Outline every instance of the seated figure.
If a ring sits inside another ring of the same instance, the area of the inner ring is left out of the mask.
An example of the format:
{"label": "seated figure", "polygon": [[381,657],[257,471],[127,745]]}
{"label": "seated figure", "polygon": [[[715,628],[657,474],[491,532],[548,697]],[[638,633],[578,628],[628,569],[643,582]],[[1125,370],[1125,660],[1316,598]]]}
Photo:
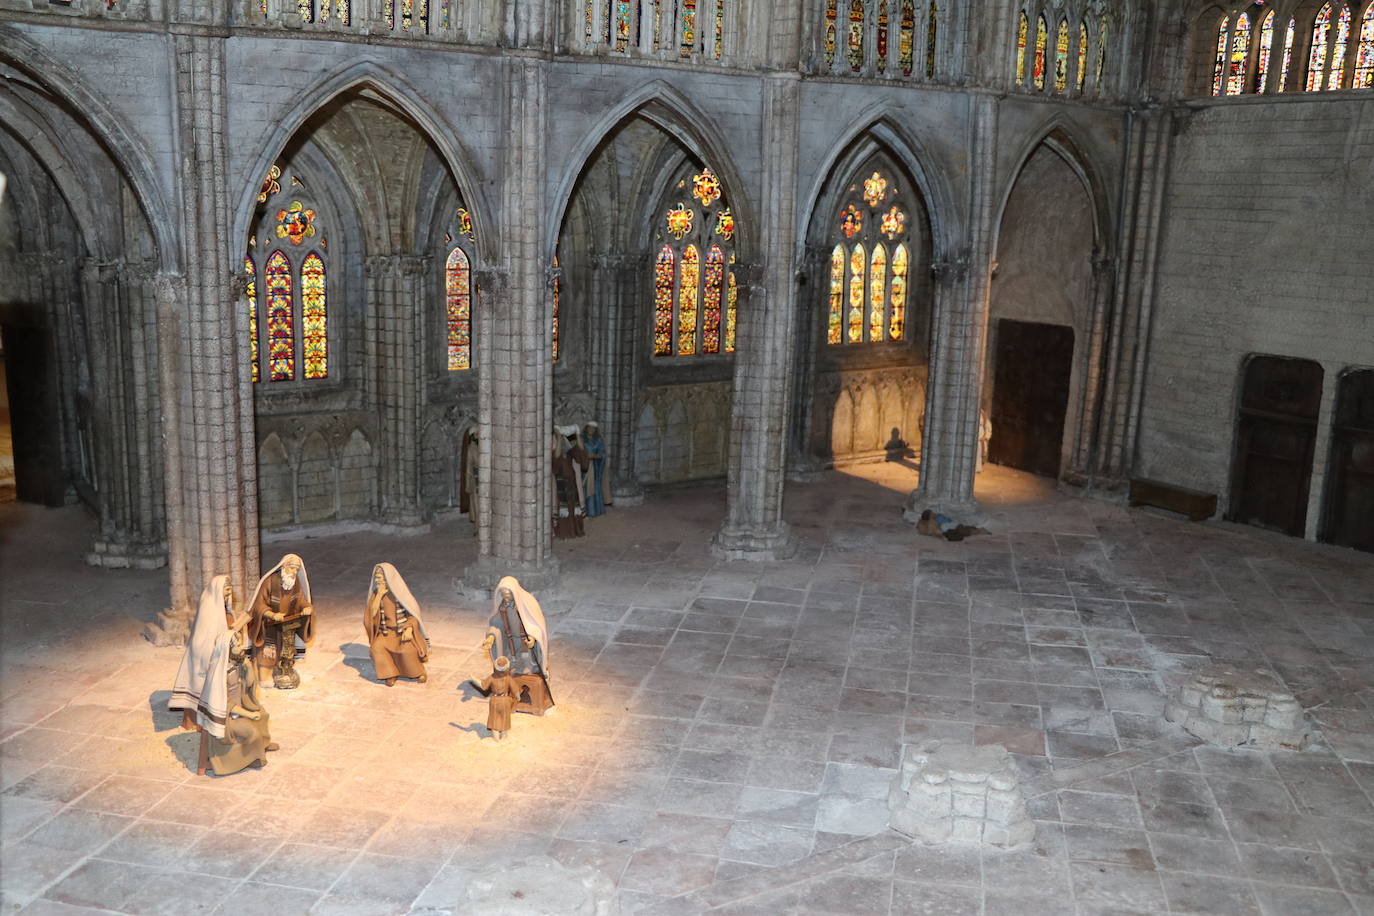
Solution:
{"label": "seated figure", "polygon": [[424,664],[429,656],[429,641],[425,632],[419,606],[392,563],[384,562],[375,566],[363,622],[369,641],[371,658],[378,678],[392,687],[398,677],[415,678],[422,684],[428,680]]}
{"label": "seated figure", "polygon": [[[482,648],[494,666],[498,659],[506,658],[510,676],[515,685],[515,710],[541,715],[554,704],[548,681],[548,629],[541,608],[536,598],[522,587],[515,577],[507,576],[501,579],[493,593],[493,605],[487,633]],[[486,690],[474,678],[471,682],[480,690]]]}

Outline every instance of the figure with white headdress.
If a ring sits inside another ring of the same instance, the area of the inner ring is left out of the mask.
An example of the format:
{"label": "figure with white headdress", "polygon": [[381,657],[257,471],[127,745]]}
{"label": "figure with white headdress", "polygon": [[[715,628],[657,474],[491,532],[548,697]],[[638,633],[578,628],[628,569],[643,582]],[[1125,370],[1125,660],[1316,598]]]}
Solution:
{"label": "figure with white headdress", "polygon": [[[487,635],[481,647],[494,667],[499,659],[507,660],[510,676],[515,684],[516,710],[541,715],[554,704],[548,682],[548,630],[542,610],[536,598],[522,587],[516,577],[506,576],[501,579],[493,594],[493,602]],[[485,693],[487,688],[474,679],[470,682]]]}
{"label": "figure with white headdress", "polygon": [[430,646],[423,624],[420,608],[397,569],[389,561],[375,565],[363,621],[377,678],[392,687],[398,678],[413,678],[422,684],[427,681],[425,663],[428,658]]}
{"label": "figure with white headdress", "polygon": [[580,440],[580,431],[576,425],[555,429],[552,441],[552,467],[555,501],[552,523],[554,536],[560,538],[580,537],[584,535],[584,520],[586,512],[586,502],[584,476],[590,464],[589,458]]}
{"label": "figure with white headdress", "polygon": [[314,639],[313,606],[307,573],[301,558],[294,554],[287,554],[259,580],[249,611],[252,616],[249,633],[256,650],[256,661],[261,679],[270,678],[277,689],[291,689],[299,686],[300,677],[294,668],[296,657],[303,655]]}
{"label": "figure with white headdress", "polygon": [[174,685],[168,708],[183,711],[182,728],[201,732],[198,774],[211,767],[218,776],[230,775],[251,766],[265,766],[267,752],[279,748],[270,738],[270,721],[261,699],[256,669],[249,657],[249,642],[244,631],[250,620],[248,614],[234,619],[228,576],[215,576],[202,592],[191,634]]}
{"label": "figure with white headdress", "polygon": [[584,490],[586,498],[586,517],[596,517],[604,514],[606,505],[605,492],[607,453],[604,439],[601,434],[598,423],[592,421],[584,425],[582,443],[589,460],[589,467],[584,477]]}

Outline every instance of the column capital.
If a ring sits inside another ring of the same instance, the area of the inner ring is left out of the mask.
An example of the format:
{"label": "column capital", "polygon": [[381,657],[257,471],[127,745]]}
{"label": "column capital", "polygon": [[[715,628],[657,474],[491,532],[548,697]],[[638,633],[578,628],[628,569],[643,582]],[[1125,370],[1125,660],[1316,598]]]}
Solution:
{"label": "column capital", "polygon": [[938,283],[944,285],[951,285],[961,282],[967,278],[969,270],[969,259],[965,256],[957,258],[933,262],[930,266],[931,276]]}

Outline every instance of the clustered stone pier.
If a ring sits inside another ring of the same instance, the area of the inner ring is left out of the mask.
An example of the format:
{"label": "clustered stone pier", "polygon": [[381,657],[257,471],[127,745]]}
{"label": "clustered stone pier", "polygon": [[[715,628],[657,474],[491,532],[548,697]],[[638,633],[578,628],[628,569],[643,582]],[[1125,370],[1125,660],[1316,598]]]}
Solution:
{"label": "clustered stone pier", "polygon": [[977,843],[1010,848],[1033,840],[1035,825],[1028,815],[1016,765],[1007,750],[1000,745],[972,746],[936,739],[905,748],[902,764],[889,792],[890,826],[901,833],[931,843]]}
{"label": "clustered stone pier", "polygon": [[1276,676],[1262,669],[1246,669],[1227,664],[1217,664],[1200,670],[1181,686],[1176,697],[1166,705],[1166,720],[1180,725],[1191,734],[1208,742],[1226,746],[1246,746],[1267,749],[1304,750],[1318,737],[1307,725],[1301,704]]}

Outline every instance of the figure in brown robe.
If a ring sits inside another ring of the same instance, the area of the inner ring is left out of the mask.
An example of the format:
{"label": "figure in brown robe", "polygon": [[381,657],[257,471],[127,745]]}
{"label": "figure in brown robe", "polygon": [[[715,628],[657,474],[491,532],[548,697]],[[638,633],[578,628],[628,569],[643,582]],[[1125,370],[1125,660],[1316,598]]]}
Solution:
{"label": "figure in brown robe", "polygon": [[479,686],[481,691],[489,698],[487,728],[501,740],[510,728],[512,711],[516,703],[516,685],[510,674],[510,661],[504,655],[495,660],[491,676],[483,680]]}
{"label": "figure in brown robe", "polygon": [[429,642],[424,629],[419,607],[393,564],[383,562],[374,567],[373,580],[364,614],[363,624],[369,640],[370,652],[377,677],[391,687],[399,677],[414,678],[421,683],[428,681],[424,663],[428,660]]}
{"label": "figure in brown robe", "polygon": [[586,512],[584,477],[590,465],[590,458],[579,442],[579,431],[575,425],[555,431],[553,438],[552,466],[555,500],[553,519],[553,532],[555,537],[562,538],[580,537],[584,535],[584,520]]}
{"label": "figure in brown robe", "polygon": [[[313,608],[308,577],[302,559],[294,554],[286,554],[279,563],[260,579],[249,608],[251,619],[249,634],[254,646],[260,681],[270,681],[278,688],[288,689],[299,685],[299,676],[294,670],[294,657],[303,656],[314,639]],[[282,626],[283,621],[304,617],[298,628],[293,634]],[[288,633],[291,640],[291,653],[285,652]],[[296,639],[304,644],[298,647]]]}

